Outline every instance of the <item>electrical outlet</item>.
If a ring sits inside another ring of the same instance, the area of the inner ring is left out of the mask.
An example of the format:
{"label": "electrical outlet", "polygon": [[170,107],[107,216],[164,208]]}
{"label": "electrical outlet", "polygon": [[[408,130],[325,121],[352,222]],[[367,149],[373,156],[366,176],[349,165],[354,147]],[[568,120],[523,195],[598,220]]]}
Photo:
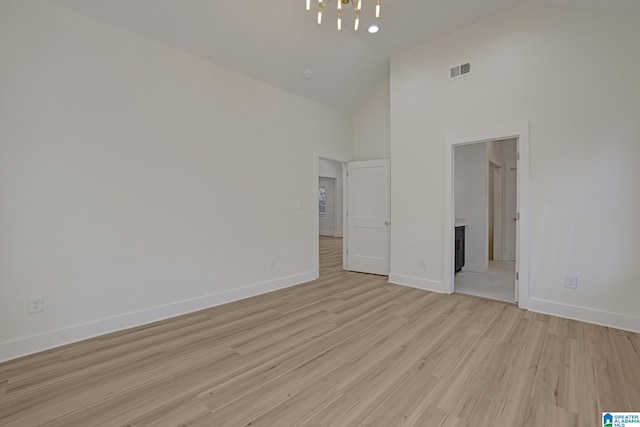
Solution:
{"label": "electrical outlet", "polygon": [[276,264],[276,260],[274,258],[270,258],[268,264],[268,265],[270,269],[274,269]]}
{"label": "electrical outlet", "polygon": [[565,279],[565,287],[573,289],[576,289],[578,285],[578,277],[576,276],[571,276],[567,275]]}
{"label": "electrical outlet", "polygon": [[41,296],[35,296],[37,297],[32,297],[28,298],[28,313],[33,313],[42,312],[43,310],[43,297]]}
{"label": "electrical outlet", "polygon": [[420,258],[420,267],[422,268],[426,268],[427,266],[427,259],[425,258]]}

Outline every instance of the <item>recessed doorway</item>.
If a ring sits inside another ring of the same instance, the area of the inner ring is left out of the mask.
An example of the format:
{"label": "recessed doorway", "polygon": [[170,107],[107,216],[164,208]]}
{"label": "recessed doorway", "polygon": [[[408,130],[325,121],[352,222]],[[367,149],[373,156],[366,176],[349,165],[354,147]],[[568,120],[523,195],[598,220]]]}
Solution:
{"label": "recessed doorway", "polygon": [[[336,205],[342,200],[342,207],[337,209],[334,221],[338,222],[342,219],[341,225],[342,235],[342,261],[343,269],[347,270],[388,276],[390,255],[390,183],[389,179],[390,165],[389,159],[383,159],[351,162],[339,160],[339,157],[321,154],[316,148],[314,152],[313,172],[314,172],[313,204],[315,212],[314,219],[314,271],[316,279],[321,275],[320,256],[321,218],[326,212],[327,206],[326,202],[327,186],[320,186],[322,177],[336,178]],[[332,175],[324,172],[326,166],[336,169]],[[340,239],[339,234],[334,233],[334,239]],[[320,200],[324,194],[326,200]],[[326,238],[331,236],[321,236]]]}
{"label": "recessed doorway", "polygon": [[512,303],[516,301],[516,259],[515,255],[516,239],[516,161],[517,139],[506,139],[455,146],[454,151],[454,190],[456,229],[456,236],[464,236],[463,254],[456,253],[456,270],[454,278],[454,292],[473,295]]}
{"label": "recessed doorway", "polygon": [[[445,282],[449,284],[451,292],[472,293],[471,288],[482,288],[483,282],[501,282],[508,286],[508,295],[501,296],[487,292],[473,294],[487,298],[513,302],[526,309],[529,303],[529,163],[529,122],[515,122],[448,134],[445,144],[445,240],[444,244]],[[515,140],[515,160],[502,158],[498,161],[492,160],[491,148],[505,140]],[[459,162],[475,156],[485,160],[464,166]],[[464,265],[456,264],[455,254],[460,252],[464,246]],[[460,241],[456,226],[465,228],[464,242]],[[469,187],[460,189],[460,181],[466,177]],[[508,201],[515,198],[515,207],[507,208]],[[456,283],[456,273],[463,274]],[[464,282],[465,274],[471,286]],[[490,230],[490,215],[493,221]],[[456,190],[463,192],[456,194]]]}
{"label": "recessed doorway", "polygon": [[318,273],[321,278],[329,270],[334,271],[338,264],[342,265],[344,244],[343,240],[344,218],[345,209],[344,204],[345,181],[343,177],[346,163],[320,157],[318,167],[318,181],[316,209],[318,218],[319,252],[319,268]]}

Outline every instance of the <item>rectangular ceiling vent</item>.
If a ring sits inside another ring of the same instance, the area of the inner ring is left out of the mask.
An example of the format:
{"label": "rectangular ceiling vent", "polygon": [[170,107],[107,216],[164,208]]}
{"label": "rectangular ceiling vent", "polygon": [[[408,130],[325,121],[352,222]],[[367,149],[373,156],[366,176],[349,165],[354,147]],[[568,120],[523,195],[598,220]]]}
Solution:
{"label": "rectangular ceiling vent", "polygon": [[450,79],[454,79],[467,75],[471,73],[471,62],[467,62],[460,65],[455,66],[450,68]]}

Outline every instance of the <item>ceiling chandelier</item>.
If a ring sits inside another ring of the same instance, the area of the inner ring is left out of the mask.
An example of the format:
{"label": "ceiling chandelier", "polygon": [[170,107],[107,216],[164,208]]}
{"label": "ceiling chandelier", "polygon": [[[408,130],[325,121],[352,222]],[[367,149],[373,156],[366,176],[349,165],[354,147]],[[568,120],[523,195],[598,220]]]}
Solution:
{"label": "ceiling chandelier", "polygon": [[[343,6],[346,7],[351,4],[355,12],[354,30],[358,31],[361,11],[362,0],[336,0],[337,6],[337,29],[342,30],[342,18]],[[318,0],[318,5],[317,20],[318,24],[322,24],[322,19],[323,9],[330,4],[332,0]],[[375,0],[375,17],[379,19],[380,13],[380,0]],[[306,0],[306,11],[310,10],[311,6],[311,0]]]}

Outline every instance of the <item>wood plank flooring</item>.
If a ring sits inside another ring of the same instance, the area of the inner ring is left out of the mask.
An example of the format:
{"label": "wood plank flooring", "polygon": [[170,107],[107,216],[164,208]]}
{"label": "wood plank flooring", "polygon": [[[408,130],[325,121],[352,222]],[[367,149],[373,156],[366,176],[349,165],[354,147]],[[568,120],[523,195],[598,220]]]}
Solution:
{"label": "wood plank flooring", "polygon": [[0,364],[0,425],[5,426],[402,426],[600,426],[601,411],[640,411],[640,335],[524,311],[512,305],[457,294],[442,295],[386,283],[388,278],[341,271],[341,239],[321,238],[321,280],[141,327],[115,333]]}

